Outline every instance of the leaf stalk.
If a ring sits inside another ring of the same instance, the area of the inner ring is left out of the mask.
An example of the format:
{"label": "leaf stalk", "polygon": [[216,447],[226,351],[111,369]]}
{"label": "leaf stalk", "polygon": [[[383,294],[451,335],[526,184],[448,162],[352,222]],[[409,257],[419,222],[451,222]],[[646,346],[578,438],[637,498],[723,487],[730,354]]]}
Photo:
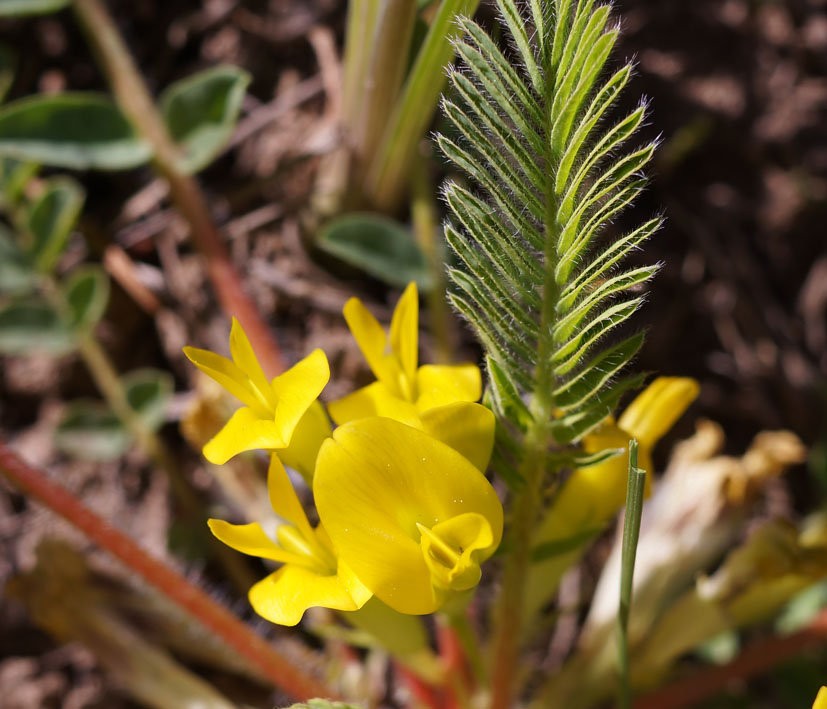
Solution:
{"label": "leaf stalk", "polygon": [[284,371],[285,365],[278,346],[250,296],[245,292],[241,278],[234,266],[210,213],[205,196],[196,179],[182,171],[179,165],[179,152],[169,134],[151,95],[104,3],[99,0],[73,0],[73,9],[92,49],[109,81],[119,107],[138,131],[152,146],[154,168],[168,182],[171,198],[188,224],[194,244],[206,261],[207,272],[225,314],[236,316],[247,332],[266,372],[271,376]]}

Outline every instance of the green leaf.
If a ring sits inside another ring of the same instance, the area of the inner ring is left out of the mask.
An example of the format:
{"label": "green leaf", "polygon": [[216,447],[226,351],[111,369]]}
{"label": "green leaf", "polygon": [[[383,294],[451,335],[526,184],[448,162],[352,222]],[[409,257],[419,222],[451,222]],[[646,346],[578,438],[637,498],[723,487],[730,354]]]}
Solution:
{"label": "green leaf", "polygon": [[97,266],[91,265],[78,267],[63,286],[65,298],[69,305],[71,316],[70,324],[73,329],[79,332],[85,332],[91,330],[96,325],[103,315],[107,307],[109,294],[109,279],[105,272]]}
{"label": "green leaf", "polygon": [[118,459],[126,452],[132,443],[133,437],[104,403],[90,400],[78,400],[70,404],[56,429],[55,440],[58,449],[67,455],[81,459],[97,461],[109,461]]}
{"label": "green leaf", "polygon": [[412,281],[416,282],[423,292],[431,288],[431,279],[426,259],[410,232],[397,222],[387,217],[369,213],[353,213],[332,220],[324,226],[316,243],[321,250],[355,267],[388,284],[401,287]]}
{"label": "green leaf", "polygon": [[30,162],[23,162],[10,157],[0,156],[0,193],[2,193],[2,206],[7,209],[15,207],[19,202],[23,194],[23,190],[39,169],[37,164]]}
{"label": "green leaf", "polygon": [[84,201],[84,191],[73,179],[59,177],[48,180],[44,193],[30,206],[26,221],[26,227],[32,239],[29,255],[38,271],[48,273],[53,269],[65,248]]}
{"label": "green leaf", "polygon": [[160,99],[161,111],[171,136],[183,151],[180,166],[185,172],[194,173],[206,167],[221,151],[229,140],[236,125],[246,89],[250,81],[250,75],[237,67],[224,65],[204,71],[172,84],[165,90]]}
{"label": "green leaf", "polygon": [[146,368],[133,371],[121,378],[129,404],[142,418],[146,426],[152,430],[158,429],[167,419],[166,409],[174,387],[172,378],[170,374],[159,370]]}
{"label": "green leaf", "polygon": [[43,14],[54,12],[68,6],[70,0],[0,0],[0,17],[7,16],[17,16]]}
{"label": "green leaf", "polygon": [[0,309],[0,353],[8,355],[23,355],[35,351],[53,354],[61,354],[73,349],[74,341],[72,330],[68,323],[62,318],[58,312],[48,305],[38,300],[13,302]]}
{"label": "green leaf", "polygon": [[18,62],[16,53],[5,45],[0,45],[0,103],[4,100],[13,83]]}
{"label": "green leaf", "polygon": [[25,253],[20,250],[10,231],[0,224],[0,293],[7,294],[21,295],[30,292],[35,286],[37,279],[37,275]]}
{"label": "green leaf", "polygon": [[151,150],[148,144],[137,135],[127,120],[111,100],[104,95],[89,93],[64,93],[52,96],[37,95],[14,102],[0,110],[0,154],[24,160],[73,169],[121,170],[144,164],[151,158]]}
{"label": "green leaf", "polygon": [[785,635],[799,631],[809,625],[823,608],[827,607],[827,581],[820,581],[801,592],[791,599],[780,615],[775,624],[776,632]]}

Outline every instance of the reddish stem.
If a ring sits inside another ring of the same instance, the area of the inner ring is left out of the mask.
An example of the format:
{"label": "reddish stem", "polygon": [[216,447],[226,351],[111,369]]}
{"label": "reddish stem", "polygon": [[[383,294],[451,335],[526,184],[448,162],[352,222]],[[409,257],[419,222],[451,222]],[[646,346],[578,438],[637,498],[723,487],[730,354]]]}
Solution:
{"label": "reddish stem", "polygon": [[129,538],[88,508],[69,492],[49,480],[46,474],[26,464],[0,440],[0,472],[25,492],[38,500],[71,523],[99,545],[111,553],[148,583],[160,591],[221,638],[275,685],[299,700],[317,697],[335,697],[334,693],[319,680],[295,666],[293,662],[187,579],[165,564],[151,557]]}
{"label": "reddish stem", "polygon": [[752,644],[730,663],[719,667],[711,667],[690,675],[642,698],[635,702],[635,709],[679,709],[692,706],[722,691],[734,680],[742,680],[762,674],[809,648],[824,643],[827,638],[827,610],[823,610],[808,627],[789,636],[768,638]]}
{"label": "reddish stem", "polygon": [[417,702],[431,709],[442,709],[442,702],[439,694],[434,687],[426,682],[418,676],[398,662],[394,662],[395,671],[402,682],[409,690]]}
{"label": "reddish stem", "polygon": [[240,274],[236,270],[210,213],[207,200],[196,179],[182,171],[179,165],[179,151],[171,137],[142,76],[135,64],[105,4],[98,0],[74,0],[73,5],[78,19],[110,83],[118,105],[136,129],[152,146],[154,168],[169,184],[171,198],[188,224],[193,242],[206,261],[207,272],[225,315],[234,315],[246,331],[265,371],[272,377],[286,369],[278,346],[250,296],[245,292]]}
{"label": "reddish stem", "polygon": [[436,636],[439,653],[445,668],[445,677],[449,680],[453,679],[453,685],[447,680],[445,684],[443,705],[444,709],[458,709],[463,705],[457,694],[457,690],[470,693],[471,687],[471,678],[461,642],[455,629],[442,620],[438,620],[436,628]]}

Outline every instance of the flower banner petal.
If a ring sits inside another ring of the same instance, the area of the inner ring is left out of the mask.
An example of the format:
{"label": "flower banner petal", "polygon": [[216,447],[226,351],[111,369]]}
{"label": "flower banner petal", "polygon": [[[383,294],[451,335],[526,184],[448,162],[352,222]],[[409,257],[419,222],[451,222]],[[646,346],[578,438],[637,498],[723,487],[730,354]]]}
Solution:
{"label": "flower banner petal", "polygon": [[269,450],[283,448],[287,445],[281,434],[280,430],[271,420],[264,420],[249,408],[244,407],[236,411],[224,427],[203,447],[203,454],[207,460],[214,464],[221,465],[234,456],[241,452],[258,449]]}
{"label": "flower banner petal", "polygon": [[420,549],[418,523],[428,528],[467,512],[482,514],[491,526],[493,540],[492,547],[479,555],[480,562],[494,551],[502,535],[502,507],[492,487],[476,467],[453,449],[419,430],[386,418],[370,418],[340,426],[320,451],[314,483],[314,493],[320,517],[339,555],[374,594],[394,609],[404,613],[420,614],[433,612],[440,604],[432,585],[431,574]]}
{"label": "flower banner petal", "polygon": [[251,383],[261,394],[267,402],[268,406],[272,408],[275,404],[275,398],[266,376],[255,354],[249,339],[237,319],[233,317],[229,341],[231,354],[234,362],[249,378]]}
{"label": "flower banner petal", "polygon": [[283,567],[255,584],[249,591],[249,601],[256,612],[272,622],[288,626],[295,626],[308,608],[318,606],[347,611],[358,610],[370,597],[370,593],[364,598],[364,593],[355,597],[351,595],[352,585],[349,579],[344,579],[337,575],[324,576],[299,566],[289,565]]}
{"label": "flower banner petal", "polygon": [[330,377],[329,365],[326,356],[322,350],[316,349],[281,375],[273,379],[272,384],[276,399],[275,423],[286,445],[290,443],[293,432],[299,421],[327,384]]}
{"label": "flower banner petal", "polygon": [[415,381],[418,359],[418,322],[419,306],[417,286],[415,282],[411,282],[406,288],[395,307],[391,322],[389,335],[391,350],[399,360],[404,374],[411,383]]}
{"label": "flower banner petal", "polygon": [[258,523],[235,525],[219,519],[208,519],[208,525],[213,535],[225,544],[242,553],[284,563],[301,563],[302,559],[298,556],[282,549],[266,535]]}
{"label": "flower banner petal", "polygon": [[422,412],[431,408],[461,401],[473,402],[480,399],[482,388],[481,376],[479,368],[472,364],[463,364],[459,365],[424,365],[417,370],[417,387],[418,397],[416,403],[417,409]]}
{"label": "flower banner petal", "polygon": [[699,385],[694,379],[679,377],[658,377],[627,407],[618,421],[618,426],[626,431],[642,445],[651,448],[674,424],[699,394]]}
{"label": "flower banner petal", "polygon": [[422,428],[425,432],[445,443],[468,459],[483,473],[487,468],[493,449],[496,419],[492,411],[482,405],[469,402],[458,402],[429,409],[421,414]]}
{"label": "flower banner petal", "polygon": [[344,306],[343,313],[348,326],[369,366],[377,379],[394,389],[399,385],[398,368],[393,366],[393,359],[387,351],[388,338],[382,326],[358,298],[350,298]]}
{"label": "flower banner petal", "polygon": [[191,362],[203,372],[209,376],[231,394],[262,417],[269,417],[269,413],[260,400],[249,390],[246,375],[234,362],[222,356],[207,350],[191,347],[184,347],[183,352]]}

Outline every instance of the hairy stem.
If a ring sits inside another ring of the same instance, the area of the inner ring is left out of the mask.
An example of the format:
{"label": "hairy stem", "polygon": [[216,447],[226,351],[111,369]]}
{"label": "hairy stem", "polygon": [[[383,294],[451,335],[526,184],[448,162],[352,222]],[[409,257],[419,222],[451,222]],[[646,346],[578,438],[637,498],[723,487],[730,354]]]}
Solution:
{"label": "hairy stem", "polygon": [[266,372],[272,376],[286,369],[279,348],[249,295],[245,292],[241,278],[233,265],[209,211],[206,199],[197,181],[180,169],[178,162],[179,155],[145,83],[136,66],[112,18],[101,0],[74,0],[73,5],[76,15],[99,62],[108,78],[118,104],[129,120],[152,146],[155,169],[168,183],[172,200],[189,225],[193,242],[206,261],[207,272],[222,308],[227,315],[235,315],[246,331]]}
{"label": "hairy stem", "polygon": [[[545,159],[544,280],[535,379],[536,383],[530,404],[533,422],[524,439],[525,453],[522,470],[525,485],[515,498],[512,515],[512,538],[514,546],[507,563],[498,613],[499,622],[495,642],[494,674],[492,686],[492,709],[509,709],[516,684],[516,665],[518,658],[520,629],[523,623],[522,612],[525,586],[530,564],[533,531],[541,508],[540,491],[548,466],[549,449],[553,442],[551,431],[554,408],[554,369],[552,359],[554,348],[553,332],[556,321],[559,290],[555,275],[558,258],[557,248],[560,232],[556,218],[558,206],[553,187],[553,166],[560,158],[552,153],[547,134]],[[551,105],[553,87],[550,79],[546,77],[546,105]]]}
{"label": "hairy stem", "polygon": [[64,518],[104,549],[110,552],[146,582],[153,586],[232,647],[278,687],[298,699],[317,697],[336,697],[332,690],[297,666],[289,659],[183,576],[165,564],[151,557],[131,539],[89,509],[69,492],[49,480],[45,473],[25,463],[0,440],[0,470],[11,482]]}

